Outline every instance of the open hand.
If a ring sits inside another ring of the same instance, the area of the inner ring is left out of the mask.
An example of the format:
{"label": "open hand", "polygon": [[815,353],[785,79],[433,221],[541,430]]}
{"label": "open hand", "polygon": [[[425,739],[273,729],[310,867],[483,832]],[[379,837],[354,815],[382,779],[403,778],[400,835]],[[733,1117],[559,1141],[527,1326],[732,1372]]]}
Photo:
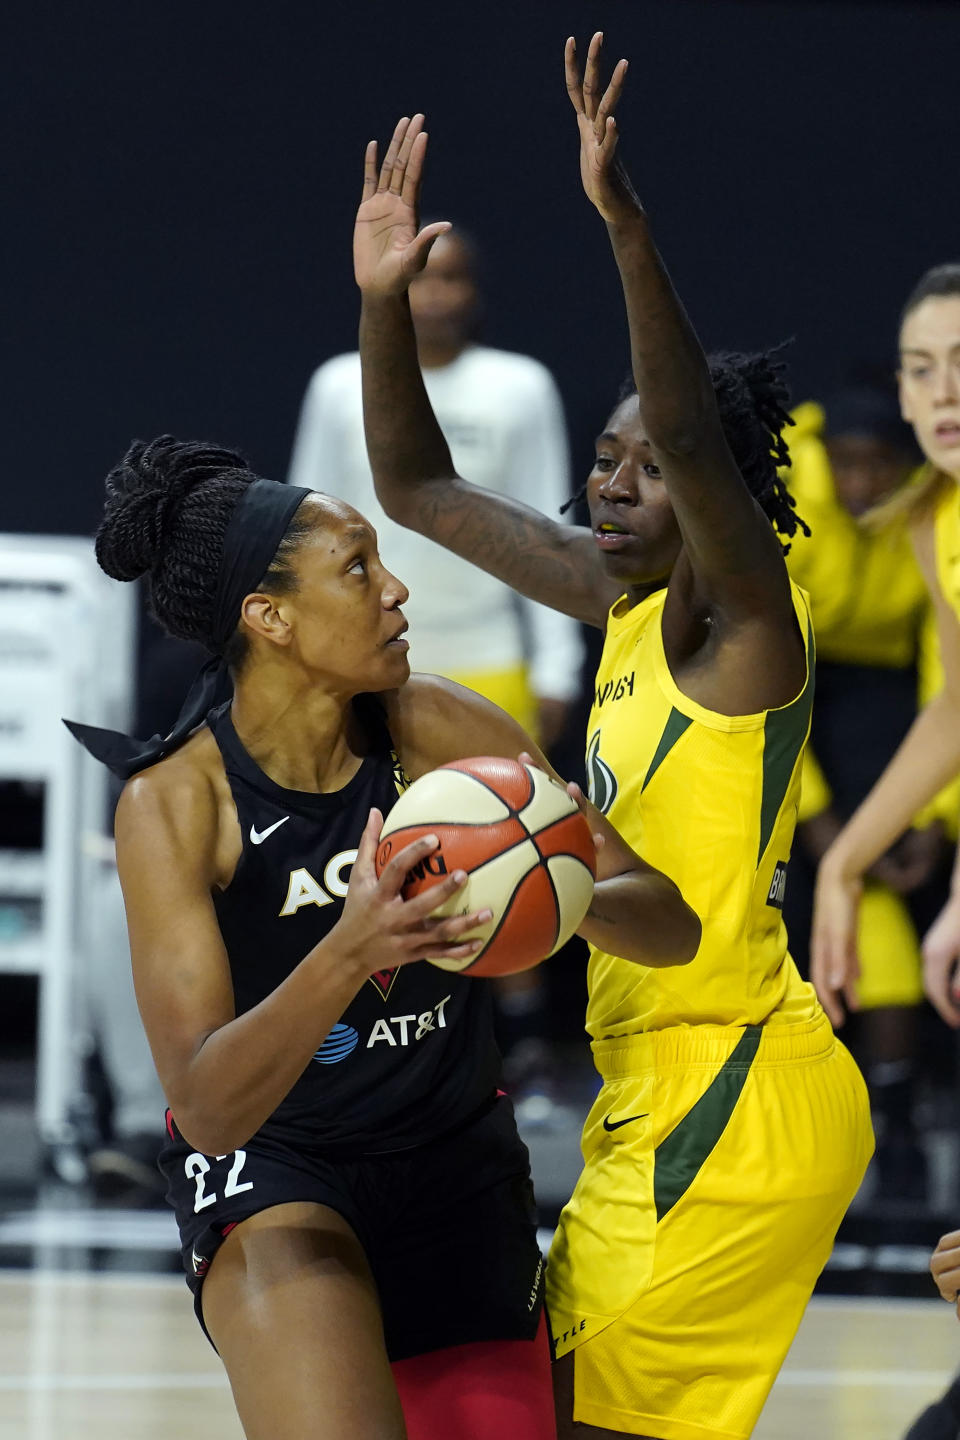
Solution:
{"label": "open hand", "polygon": [[356,282],[365,294],[384,296],[402,294],[425,265],[431,249],[437,238],[451,228],[449,221],[434,222],[418,233],[420,188],[427,145],[427,134],[423,129],[424,115],[418,114],[411,119],[404,117],[397,124],[382,164],[378,169],[377,141],[370,141],[366,149],[362,201],[356,217],[354,236],[354,259]]}
{"label": "open hand", "polygon": [[603,39],[603,32],[596,32],[590,43],[582,80],[579,72],[575,39],[571,37],[566,42],[564,54],[566,87],[575,111],[580,135],[580,170],[584,191],[606,221],[612,223],[642,213],[642,207],[622,167],[615,157],[619,137],[614,112],[623,90],[628,64],[626,59],[619,60],[605,90],[600,87],[600,61]]}
{"label": "open hand", "polygon": [[439,846],[438,836],[426,836],[399,850],[377,878],[375,856],[384,818],[376,808],[370,812],[352,870],[342,916],[329,936],[348,963],[355,964],[364,975],[421,959],[468,959],[482,947],[483,939],[463,939],[465,934],[490,920],[492,912],[488,910],[451,917],[432,918],[432,913],[466,884],[467,873],[459,869],[418,896],[405,901],[401,893],[408,872]]}

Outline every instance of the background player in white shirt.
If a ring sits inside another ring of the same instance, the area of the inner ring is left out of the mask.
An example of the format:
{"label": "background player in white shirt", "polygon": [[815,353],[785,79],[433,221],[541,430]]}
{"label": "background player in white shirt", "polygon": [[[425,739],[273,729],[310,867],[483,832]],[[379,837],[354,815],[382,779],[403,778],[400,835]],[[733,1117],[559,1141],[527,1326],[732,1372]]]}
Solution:
{"label": "background player in white shirt", "polygon": [[[503,583],[387,518],[376,499],[363,434],[359,354],[331,358],[314,373],[305,395],[288,478],[290,483],[340,496],[370,517],[389,565],[417,580],[409,610],[413,660],[418,669],[447,676],[488,697],[534,732],[548,750],[562,732],[568,705],[578,694],[583,647],[578,625],[568,618],[516,595]],[[423,273],[410,285],[410,298],[421,364],[430,399],[456,461],[488,489],[518,498],[554,517],[570,494],[567,436],[560,397],[548,369],[532,358],[474,343],[479,305],[473,246],[465,236],[448,233],[436,243]]]}

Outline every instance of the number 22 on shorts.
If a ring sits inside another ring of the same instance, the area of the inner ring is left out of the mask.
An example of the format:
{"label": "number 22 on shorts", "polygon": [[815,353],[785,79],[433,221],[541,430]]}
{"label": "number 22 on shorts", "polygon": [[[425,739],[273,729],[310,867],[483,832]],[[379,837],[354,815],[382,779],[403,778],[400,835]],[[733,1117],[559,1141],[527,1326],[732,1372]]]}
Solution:
{"label": "number 22 on shorts", "polygon": [[[198,1213],[203,1209],[215,1203],[218,1197],[216,1192],[205,1193],[205,1179],[212,1167],[209,1159],[198,1151],[185,1158],[184,1166],[186,1177],[195,1181],[196,1193],[193,1212]],[[240,1177],[247,1158],[245,1149],[239,1149],[233,1152],[234,1159],[227,1178],[223,1193],[225,1199],[253,1188],[253,1181],[240,1182]],[[217,1162],[227,1159],[227,1155],[213,1157]]]}

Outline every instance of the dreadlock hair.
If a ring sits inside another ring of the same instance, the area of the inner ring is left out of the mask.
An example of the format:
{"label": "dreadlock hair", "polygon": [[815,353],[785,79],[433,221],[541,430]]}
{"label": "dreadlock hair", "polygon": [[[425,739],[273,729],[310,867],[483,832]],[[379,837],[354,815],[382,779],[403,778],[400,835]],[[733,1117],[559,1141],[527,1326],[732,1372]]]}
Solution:
{"label": "dreadlock hair", "polygon": [[[903,520],[908,523],[931,511],[947,488],[956,483],[928,460],[905,486],[870,512],[867,518],[871,528],[881,528],[892,522]],[[911,314],[927,299],[960,297],[960,262],[950,262],[933,267],[924,273],[907,298],[900,316],[900,332]]]}
{"label": "dreadlock hair", "polygon": [[[753,353],[721,352],[706,357],[723,430],[732,454],[747,487],[781,538],[785,554],[790,550],[790,539],[799,531],[810,534],[779,471],[790,464],[789,450],[782,432],[785,426],[794,424],[788,412],[789,392],[784,379],[785,363],[777,358],[782,346],[770,351]],[[635,381],[628,375],[617,397],[617,406],[636,393]],[[586,496],[586,485],[564,506],[564,510]]]}
{"label": "dreadlock hair", "polygon": [[[99,566],[114,579],[129,581],[147,575],[151,614],[170,635],[203,644],[208,650],[217,650],[212,634],[215,598],[226,529],[235,506],[256,476],[239,453],[201,442],[183,442],[165,434],[149,442],[135,441],[107,476],[105,510],[94,541]],[[292,593],[297,583],[291,559],[311,525],[297,511],[260,585],[272,594]],[[248,639],[239,625],[222,653],[233,671],[241,669],[248,651]]]}

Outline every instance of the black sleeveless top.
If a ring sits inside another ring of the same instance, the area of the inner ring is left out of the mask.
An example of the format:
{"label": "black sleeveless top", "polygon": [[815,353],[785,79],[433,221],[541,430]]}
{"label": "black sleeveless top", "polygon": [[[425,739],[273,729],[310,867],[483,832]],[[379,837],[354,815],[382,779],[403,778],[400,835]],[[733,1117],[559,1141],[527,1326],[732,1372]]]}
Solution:
{"label": "black sleeveless top", "polygon": [[[422,961],[372,974],[327,1036],[318,1032],[316,1054],[289,1093],[257,1133],[262,1138],[331,1153],[351,1154],[387,1152],[420,1144],[457,1127],[494,1095],[499,1071],[488,982],[451,973]],[[278,986],[338,921],[360,837],[372,806],[387,814],[405,783],[378,703],[368,696],[353,702],[370,736],[371,749],[354,777],[338,792],[321,794],[283,789],[262,772],[239,743],[227,705],[210,713],[208,723],[220,749],[242,832],[242,853],[230,886],[212,894],[231,969],[237,1015],[254,1007]]]}

